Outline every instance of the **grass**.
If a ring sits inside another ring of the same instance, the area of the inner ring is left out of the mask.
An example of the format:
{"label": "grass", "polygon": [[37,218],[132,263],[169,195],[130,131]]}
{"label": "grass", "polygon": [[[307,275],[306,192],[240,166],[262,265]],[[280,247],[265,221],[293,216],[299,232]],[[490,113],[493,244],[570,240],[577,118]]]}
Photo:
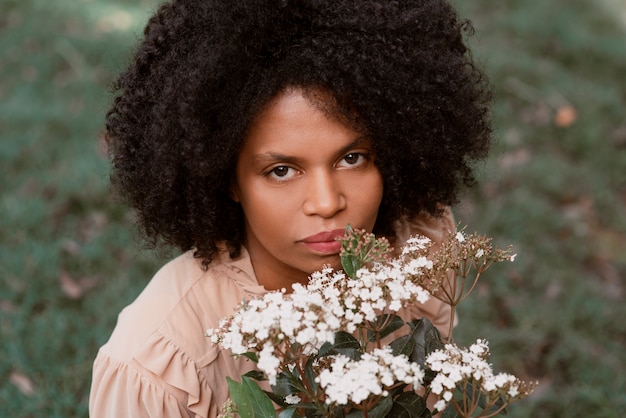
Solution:
{"label": "grass", "polygon": [[[480,185],[466,194],[455,210],[457,218],[471,229],[494,236],[499,245],[514,244],[518,256],[516,263],[494,267],[460,310],[461,324],[455,335],[464,344],[482,336],[491,342],[494,368],[541,382],[533,397],[510,408],[508,417],[618,417],[626,407],[626,302],[626,83],[622,80],[626,70],[626,4],[619,0],[510,0],[505,2],[456,0],[459,9],[474,22],[478,32],[472,40],[475,55],[489,73],[496,92],[494,115],[497,141],[490,159],[480,168]],[[109,336],[119,311],[136,296],[165,259],[143,250],[133,234],[131,214],[108,196],[108,164],[99,146],[103,117],[109,102],[108,86],[127,59],[155,0],[84,0],[80,1],[4,0],[0,17],[0,260],[0,417],[86,417],[91,363],[98,348]]]}

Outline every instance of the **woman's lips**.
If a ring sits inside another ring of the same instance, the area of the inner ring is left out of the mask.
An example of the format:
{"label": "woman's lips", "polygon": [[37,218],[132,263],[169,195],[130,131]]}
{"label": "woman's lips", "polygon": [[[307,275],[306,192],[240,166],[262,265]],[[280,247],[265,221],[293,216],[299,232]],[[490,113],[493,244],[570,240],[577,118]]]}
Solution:
{"label": "woman's lips", "polygon": [[300,241],[304,246],[316,252],[326,254],[338,254],[341,249],[341,243],[336,239],[344,237],[345,229],[337,229],[330,231],[325,231],[305,238]]}

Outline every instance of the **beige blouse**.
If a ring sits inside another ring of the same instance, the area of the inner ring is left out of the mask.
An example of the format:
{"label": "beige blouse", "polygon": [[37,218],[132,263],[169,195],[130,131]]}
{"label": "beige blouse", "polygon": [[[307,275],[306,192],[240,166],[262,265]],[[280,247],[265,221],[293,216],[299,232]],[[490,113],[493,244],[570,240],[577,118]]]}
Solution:
{"label": "beige blouse", "polygon": [[[207,271],[202,270],[200,261],[188,251],[167,264],[157,273],[137,299],[120,313],[117,324],[109,340],[99,351],[93,366],[93,376],[89,404],[91,418],[158,417],[217,417],[220,408],[228,398],[227,376],[237,380],[244,373],[253,368],[253,363],[243,357],[236,358],[211,343],[204,335],[206,329],[216,327],[220,319],[233,313],[233,308],[244,299],[261,295],[267,291],[257,283],[247,252],[243,249],[241,257],[232,260],[224,250],[209,266]],[[455,224],[449,211],[443,218],[421,217],[413,221],[398,224],[397,240],[402,243],[412,234],[423,234],[438,242],[446,231],[454,231]],[[433,298],[419,308],[445,335],[451,311],[448,306]]]}

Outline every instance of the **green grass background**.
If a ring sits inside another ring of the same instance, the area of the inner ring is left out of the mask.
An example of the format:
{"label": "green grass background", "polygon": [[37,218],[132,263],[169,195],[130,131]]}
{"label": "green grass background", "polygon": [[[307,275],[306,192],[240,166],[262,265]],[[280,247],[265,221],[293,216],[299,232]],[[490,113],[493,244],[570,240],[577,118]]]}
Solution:
{"label": "green grass background", "polygon": [[[490,340],[494,367],[541,383],[532,397],[509,408],[509,417],[622,417],[626,405],[626,0],[455,0],[459,10],[473,21],[478,33],[472,39],[475,57],[486,68],[496,91],[494,114],[497,141],[489,160],[479,167],[480,185],[465,194],[455,210],[458,220],[473,230],[493,236],[500,246],[514,244],[518,257],[515,263],[497,266],[485,276],[475,293],[460,307],[461,323],[456,336],[465,345],[480,337]],[[100,143],[104,114],[110,101],[109,86],[116,73],[123,68],[149,14],[156,6],[155,0],[0,0],[0,417],[86,417],[91,361],[113,328],[118,312],[137,295],[164,259],[142,249],[133,232],[133,216],[109,196],[108,164]]]}

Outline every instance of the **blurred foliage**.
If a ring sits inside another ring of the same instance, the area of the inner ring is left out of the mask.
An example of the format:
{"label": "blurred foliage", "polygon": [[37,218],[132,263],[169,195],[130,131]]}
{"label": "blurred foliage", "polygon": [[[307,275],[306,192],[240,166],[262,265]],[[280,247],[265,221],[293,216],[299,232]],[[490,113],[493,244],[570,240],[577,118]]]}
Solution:
{"label": "blurred foliage", "polygon": [[[462,307],[457,339],[464,344],[477,334],[491,342],[495,368],[541,382],[533,397],[510,408],[509,417],[618,417],[626,408],[626,294],[626,15],[624,0],[559,0],[455,1],[462,15],[470,18],[478,31],[471,41],[475,58],[486,68],[496,93],[493,115],[496,141],[491,158],[480,167],[480,185],[465,194],[455,210],[458,221],[493,237],[499,245],[513,244],[519,255],[515,263],[497,268]],[[86,417],[91,364],[99,346],[107,340],[119,311],[137,295],[164,259],[142,250],[133,233],[133,215],[111,198],[108,186],[108,164],[101,142],[104,115],[110,101],[109,86],[128,58],[157,0],[2,0],[0,7],[0,360],[0,416],[41,417]]]}
{"label": "blurred foliage", "polygon": [[479,0],[471,2],[456,1],[463,14],[470,17],[478,31],[472,42],[476,59],[485,64],[496,93],[494,116],[497,142],[488,161],[482,169],[480,185],[468,194],[455,212],[459,219],[480,231],[494,236],[503,244],[512,243],[519,255],[514,264],[500,269],[500,279],[493,272],[461,310],[462,325],[457,335],[481,335],[491,341],[494,365],[541,382],[532,398],[511,408],[510,417],[619,417],[626,408],[626,377],[624,373],[626,336],[624,292],[626,283],[626,80],[626,3],[614,1],[517,1],[495,2]]}
{"label": "blurred foliage", "polygon": [[154,273],[157,264],[151,254],[142,251],[132,234],[132,216],[111,198],[108,186],[108,164],[101,142],[104,114],[110,101],[109,86],[127,59],[145,21],[154,7],[153,2],[125,1],[2,1],[0,8],[0,216],[2,220],[0,229],[0,417],[86,417],[91,364],[99,346],[105,342],[122,307],[131,301]]}

